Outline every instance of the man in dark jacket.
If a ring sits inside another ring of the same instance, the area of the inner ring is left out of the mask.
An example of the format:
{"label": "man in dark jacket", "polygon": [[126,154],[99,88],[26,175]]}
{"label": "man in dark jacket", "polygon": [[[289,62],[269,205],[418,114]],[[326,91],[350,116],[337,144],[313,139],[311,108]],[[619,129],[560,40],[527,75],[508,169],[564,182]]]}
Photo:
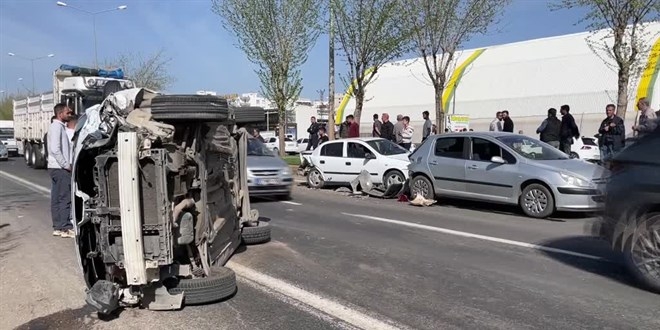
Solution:
{"label": "man in dark jacket", "polygon": [[318,146],[319,140],[319,134],[318,136],[320,126],[317,122],[315,117],[313,115],[310,120],[311,120],[311,124],[307,131],[309,134],[308,144],[306,148],[306,150],[314,150]]}
{"label": "man in dark jacket", "polygon": [[548,113],[548,118],[543,121],[540,127],[536,131],[540,136],[540,140],[547,143],[555,148],[559,149],[560,145],[560,137],[561,121],[556,117],[557,111],[555,108],[550,108],[547,113]]}
{"label": "man in dark jacket", "polygon": [[562,115],[560,134],[560,149],[565,153],[570,156],[571,152],[571,147],[573,143],[573,138],[579,138],[580,135],[579,130],[576,124],[573,116],[569,113],[570,109],[569,105],[563,105],[559,108]]}
{"label": "man in dark jacket", "polygon": [[625,128],[623,119],[617,116],[616,115],[616,107],[613,103],[606,106],[606,114],[607,116],[602,122],[599,129],[600,136],[599,141],[599,145],[601,153],[601,161],[605,161],[608,160],[623,148],[625,137]]}
{"label": "man in dark jacket", "polygon": [[348,138],[349,136],[349,128],[350,126],[349,117],[347,116],[344,122],[340,125],[339,134],[340,138],[343,139]]}
{"label": "man in dark jacket", "polygon": [[389,120],[389,114],[385,113],[383,113],[381,117],[382,121],[381,130],[381,137],[388,140],[393,141],[395,141],[394,132],[394,126]]}
{"label": "man in dark jacket", "polygon": [[502,110],[503,124],[503,131],[513,133],[514,131],[514,124],[511,118],[510,117],[508,110],[504,110],[503,112]]}

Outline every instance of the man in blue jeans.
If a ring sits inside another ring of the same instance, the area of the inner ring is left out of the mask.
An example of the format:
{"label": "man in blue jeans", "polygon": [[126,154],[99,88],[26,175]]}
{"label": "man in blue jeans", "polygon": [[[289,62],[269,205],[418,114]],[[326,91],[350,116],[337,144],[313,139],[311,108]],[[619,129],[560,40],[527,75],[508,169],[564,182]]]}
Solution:
{"label": "man in blue jeans", "polygon": [[71,154],[70,143],[66,130],[66,122],[68,122],[72,112],[67,105],[61,103],[54,106],[54,111],[55,117],[50,124],[47,137],[48,159],[48,171],[51,178],[51,211],[53,226],[53,236],[58,236],[66,238],[70,238],[75,236],[70,218],[71,204]]}

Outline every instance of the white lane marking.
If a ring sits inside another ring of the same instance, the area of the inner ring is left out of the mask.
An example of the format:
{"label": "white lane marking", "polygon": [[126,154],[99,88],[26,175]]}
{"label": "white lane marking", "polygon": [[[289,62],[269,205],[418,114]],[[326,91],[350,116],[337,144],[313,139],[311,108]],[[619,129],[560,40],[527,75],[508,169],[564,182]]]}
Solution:
{"label": "white lane marking", "polygon": [[303,205],[300,203],[295,202],[291,201],[281,201],[281,203],[292,205],[301,206]]}
{"label": "white lane marking", "polygon": [[226,264],[230,268],[238,275],[283,295],[294,299],[302,303],[349,324],[356,327],[364,329],[403,329],[408,327],[396,323],[392,321],[387,321],[380,317],[373,317],[363,313],[359,312],[355,306],[349,306],[312,293],[288,283],[231,261]]}
{"label": "white lane marking", "polygon": [[465,232],[443,228],[396,220],[366,215],[346,213],[341,212],[344,215],[376,221],[399,225],[413,228],[420,229],[458,236],[472,238],[494,242],[536,250],[567,255],[606,262],[610,262],[610,261],[602,257],[566,250],[529,243],[511,240]]}
{"label": "white lane marking", "polygon": [[[374,318],[364,313],[359,312],[355,306],[348,306],[302,289],[286,282],[259,272],[232,261],[228,261],[227,266],[234,270],[237,275],[242,277],[275,292],[281,294],[355,327],[366,329],[381,329],[386,330],[405,329],[409,327],[398,324],[393,321],[383,321],[383,317]],[[25,187],[44,194],[50,195],[50,189],[28,181],[17,176],[1,171],[0,175]],[[302,205],[302,204],[289,201],[295,205]]]}
{"label": "white lane marking", "polygon": [[50,189],[40,185],[36,184],[24,179],[6,172],[4,171],[0,171],[0,176],[1,176],[13,182],[24,186],[29,189],[47,196],[50,196]]}

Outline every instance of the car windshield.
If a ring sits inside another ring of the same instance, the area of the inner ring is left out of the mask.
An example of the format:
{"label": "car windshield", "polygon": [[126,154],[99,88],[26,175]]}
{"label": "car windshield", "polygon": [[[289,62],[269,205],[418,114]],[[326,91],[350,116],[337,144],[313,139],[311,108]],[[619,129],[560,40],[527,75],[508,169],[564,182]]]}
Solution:
{"label": "car windshield", "polygon": [[593,146],[597,146],[595,139],[591,138],[582,138],[582,141],[584,145]]}
{"label": "car windshield", "polygon": [[0,139],[13,139],[14,137],[14,132],[13,128],[0,128]]}
{"label": "car windshield", "polygon": [[404,154],[408,152],[407,150],[400,146],[388,140],[382,139],[377,139],[375,140],[366,141],[367,144],[374,149],[380,154],[385,156],[394,155]]}
{"label": "car windshield", "polygon": [[267,146],[259,140],[254,138],[250,138],[248,139],[247,148],[247,155],[250,156],[265,156],[274,157],[274,153],[270,150],[269,150]]}
{"label": "car windshield", "polygon": [[570,158],[566,154],[551,146],[535,139],[520,135],[507,135],[509,136],[498,137],[497,139],[505,144],[520,155],[528,159],[537,160],[562,160]]}

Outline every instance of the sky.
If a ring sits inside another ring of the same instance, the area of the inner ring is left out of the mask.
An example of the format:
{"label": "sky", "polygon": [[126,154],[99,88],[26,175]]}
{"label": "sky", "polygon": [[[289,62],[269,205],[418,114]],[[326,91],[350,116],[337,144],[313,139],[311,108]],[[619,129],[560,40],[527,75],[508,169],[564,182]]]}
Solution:
{"label": "sky", "polygon": [[[108,12],[96,16],[96,26],[99,63],[112,59],[123,53],[137,53],[147,55],[163,50],[171,60],[169,68],[176,82],[166,91],[172,93],[193,93],[199,90],[212,90],[222,94],[258,92],[260,85],[253,66],[235,44],[235,37],[221,26],[219,17],[211,12],[211,0],[188,0],[184,1],[164,0],[97,0],[93,1],[69,0],[67,4],[93,12],[116,8],[121,5],[128,5],[126,10]],[[32,88],[31,67],[30,61],[8,56],[9,52],[32,58],[55,53],[54,57],[35,61],[35,90],[42,92],[52,89],[52,71],[63,64],[94,66],[94,38],[92,17],[71,8],[56,6],[56,0],[0,0],[0,89],[12,94]],[[578,24],[585,11],[579,9],[551,11],[548,6],[549,1],[535,0],[513,0],[499,23],[487,35],[476,36],[465,45],[465,49],[487,46],[585,31],[585,24]],[[327,36],[321,35],[302,68],[303,86],[302,97],[318,99],[318,89],[328,90],[328,65]],[[338,53],[336,70],[338,75],[346,71],[344,63]],[[337,79],[337,93],[344,91],[341,80]]]}

